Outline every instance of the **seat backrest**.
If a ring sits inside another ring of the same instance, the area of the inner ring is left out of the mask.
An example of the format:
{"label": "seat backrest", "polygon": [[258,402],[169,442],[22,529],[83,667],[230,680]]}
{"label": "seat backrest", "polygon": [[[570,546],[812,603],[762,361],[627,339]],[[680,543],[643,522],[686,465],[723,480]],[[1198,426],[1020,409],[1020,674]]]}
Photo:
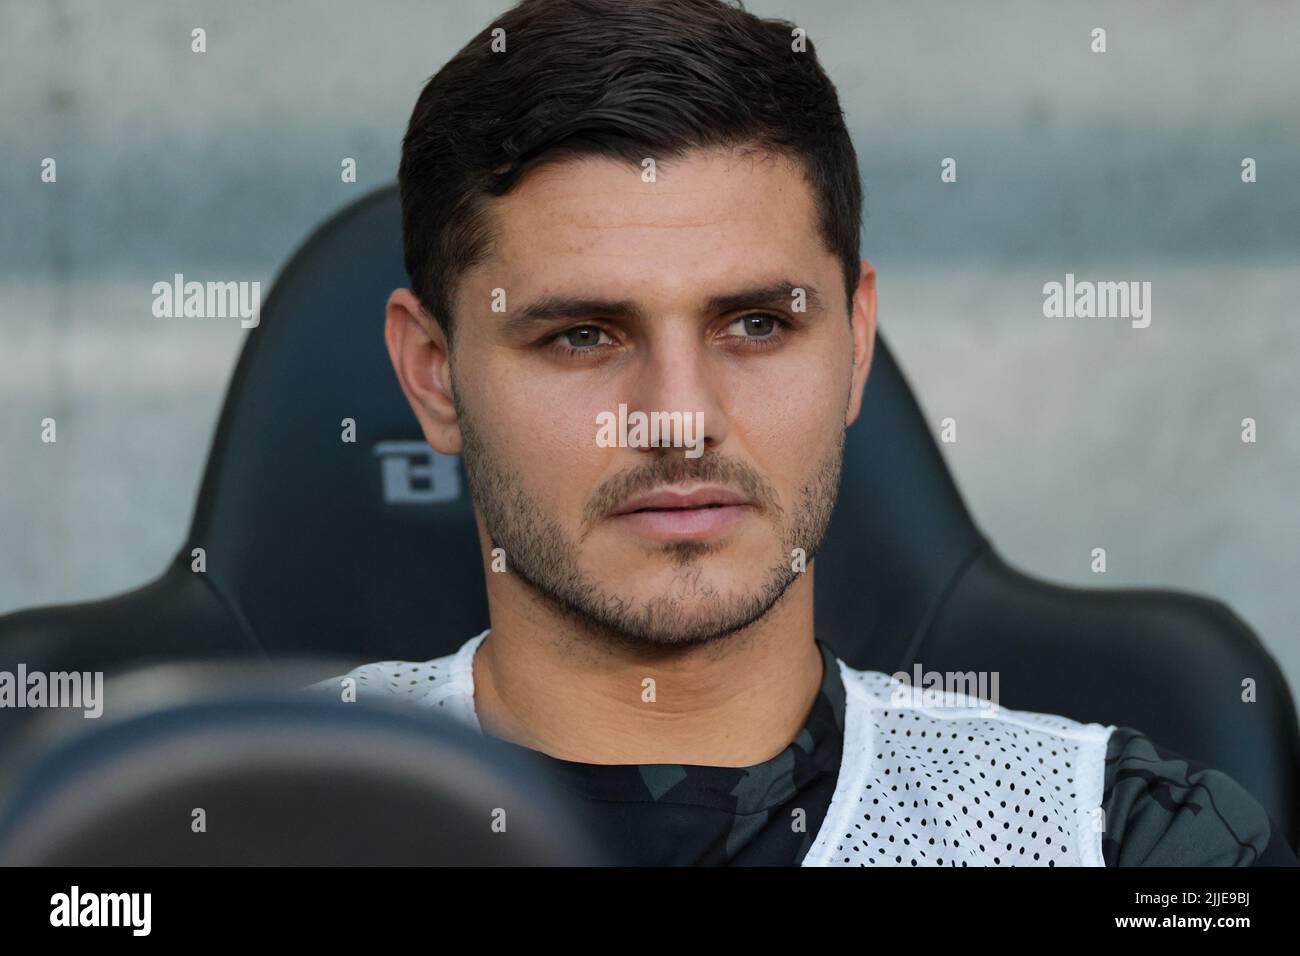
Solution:
{"label": "seat backrest", "polygon": [[[231,383],[186,544],[162,580],[108,602],[24,612],[0,620],[0,659],[46,659],[86,669],[94,661],[253,651],[337,655],[353,660],[426,659],[449,653],[489,624],[473,514],[459,462],[430,451],[393,375],[382,337],[383,304],[392,288],[404,286],[397,191],[390,186],[352,204],[320,227],[282,271],[245,346]],[[851,666],[891,672],[902,669],[999,670],[1003,705],[1140,728],[1162,744],[1231,773],[1256,794],[1295,841],[1300,742],[1292,698],[1276,664],[1246,626],[1217,601],[1173,592],[1085,590],[1046,584],[1006,567],[974,524],[882,334],[877,344],[859,421],[849,430],[840,498],[816,570],[816,630]],[[1258,704],[1240,703],[1240,679],[1255,679]],[[191,553],[203,548],[207,571],[191,572]],[[340,439],[348,421],[355,426],[355,442]]]}

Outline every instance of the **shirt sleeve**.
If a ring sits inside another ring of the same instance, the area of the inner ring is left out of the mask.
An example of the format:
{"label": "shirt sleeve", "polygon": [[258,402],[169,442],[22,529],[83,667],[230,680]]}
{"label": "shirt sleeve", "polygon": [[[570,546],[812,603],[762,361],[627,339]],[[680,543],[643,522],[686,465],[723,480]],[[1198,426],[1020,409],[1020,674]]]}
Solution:
{"label": "shirt sleeve", "polygon": [[1159,746],[1137,730],[1121,726],[1111,733],[1106,752],[1103,797],[1105,816],[1103,855],[1105,866],[1210,866],[1297,865],[1295,855],[1262,806],[1233,778]]}

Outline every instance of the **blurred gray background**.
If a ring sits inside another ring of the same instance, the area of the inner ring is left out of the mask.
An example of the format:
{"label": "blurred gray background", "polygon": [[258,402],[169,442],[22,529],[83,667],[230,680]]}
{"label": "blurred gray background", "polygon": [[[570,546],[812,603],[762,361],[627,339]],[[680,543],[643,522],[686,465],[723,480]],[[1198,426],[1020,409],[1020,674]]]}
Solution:
{"label": "blurred gray background", "polygon": [[[1013,564],[1047,579],[1087,587],[1170,587],[1218,596],[1254,627],[1300,688],[1300,321],[1295,312],[1300,266],[1300,3],[871,3],[858,0],[752,0],[746,8],[805,26],[840,91],[868,189],[863,253],[879,270],[880,321],[932,424],[956,418],[959,440],[942,448],[979,525]],[[181,544],[227,380],[246,334],[237,320],[153,318],[151,285],[180,271],[195,278],[261,280],[264,299],[277,270],[312,228],[341,206],[394,178],[406,119],[426,78],[508,3],[465,0],[363,3],[4,1],[0,8],[0,610],[112,595],[156,576]],[[1133,330],[1125,319],[1044,319],[1042,285],[1072,271],[1079,279],[1151,281],[1152,327]],[[58,457],[39,438],[43,417],[58,419]],[[383,302],[356,322],[381,335]],[[1107,574],[1089,571],[1093,547],[1108,549]],[[357,159],[358,183],[339,182],[342,158]],[[1258,420],[1258,444],[1240,442],[1240,421]],[[1092,28],[1106,28],[1108,53],[1089,52]],[[957,158],[958,182],[940,183],[942,158]],[[58,184],[39,181],[44,157],[58,160]],[[1258,161],[1258,183],[1241,183],[1242,157]],[[207,53],[190,53],[192,28],[207,30]]]}

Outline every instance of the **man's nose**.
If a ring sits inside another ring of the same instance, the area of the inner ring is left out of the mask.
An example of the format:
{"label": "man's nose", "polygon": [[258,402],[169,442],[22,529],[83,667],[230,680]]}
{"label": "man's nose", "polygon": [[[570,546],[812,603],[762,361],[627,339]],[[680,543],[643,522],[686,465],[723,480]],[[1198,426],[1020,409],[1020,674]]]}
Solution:
{"label": "man's nose", "polygon": [[726,382],[709,353],[709,343],[698,340],[699,333],[666,335],[654,342],[647,351],[645,361],[636,373],[628,401],[629,411],[681,413],[683,423],[690,429],[695,452],[689,457],[697,457],[707,449],[716,449],[725,440],[728,428],[725,399]]}

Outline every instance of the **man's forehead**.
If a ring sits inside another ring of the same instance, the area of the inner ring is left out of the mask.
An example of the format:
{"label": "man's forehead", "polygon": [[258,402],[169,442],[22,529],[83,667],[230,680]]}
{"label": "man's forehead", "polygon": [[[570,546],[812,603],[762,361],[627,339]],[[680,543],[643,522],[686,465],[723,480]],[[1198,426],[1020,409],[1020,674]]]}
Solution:
{"label": "man's forehead", "polygon": [[544,286],[599,285],[603,276],[622,279],[654,273],[664,283],[664,270],[672,270],[672,279],[694,287],[693,274],[742,272],[750,277],[802,274],[831,257],[819,232],[813,194],[796,162],[780,155],[746,156],[731,151],[697,150],[656,166],[654,182],[643,181],[641,170],[623,160],[583,156],[531,170],[509,194],[489,202],[488,221],[493,237],[492,249],[476,271],[497,286],[508,277],[517,292],[541,293]]}
{"label": "man's forehead", "polygon": [[766,209],[806,215],[812,211],[813,195],[802,174],[799,164],[785,155],[740,153],[733,150],[696,149],[674,158],[658,159],[648,155],[641,165],[602,156],[579,156],[541,165],[524,176],[509,193],[489,202],[496,225],[511,233],[540,219],[554,226],[571,225],[580,228],[648,227],[661,228],[703,227],[730,220],[754,218]]}

